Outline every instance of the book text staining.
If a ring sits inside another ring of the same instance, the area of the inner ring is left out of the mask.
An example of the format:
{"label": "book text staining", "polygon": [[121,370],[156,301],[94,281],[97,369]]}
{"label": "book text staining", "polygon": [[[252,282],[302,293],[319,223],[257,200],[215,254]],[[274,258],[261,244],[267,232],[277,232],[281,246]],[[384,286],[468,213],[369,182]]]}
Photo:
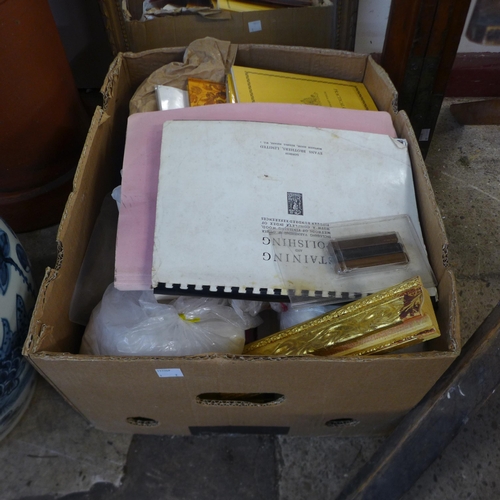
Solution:
{"label": "book text staining", "polygon": [[260,141],[260,149],[278,151],[283,153],[286,155],[296,156],[305,155],[323,155],[323,148],[319,147],[302,145],[298,144],[287,143],[268,141]]}
{"label": "book text staining", "polygon": [[323,223],[313,223],[288,219],[261,217],[262,232],[266,235],[262,239],[262,244],[266,247],[262,254],[262,260],[295,264],[308,264],[331,265],[333,261],[327,250],[328,241],[331,239],[329,224]]}
{"label": "book text staining", "polygon": [[261,222],[262,232],[267,233],[279,230],[283,235],[290,236],[315,237],[321,237],[326,238],[330,237],[330,227],[328,223],[313,223],[306,221],[285,218],[261,217]]}

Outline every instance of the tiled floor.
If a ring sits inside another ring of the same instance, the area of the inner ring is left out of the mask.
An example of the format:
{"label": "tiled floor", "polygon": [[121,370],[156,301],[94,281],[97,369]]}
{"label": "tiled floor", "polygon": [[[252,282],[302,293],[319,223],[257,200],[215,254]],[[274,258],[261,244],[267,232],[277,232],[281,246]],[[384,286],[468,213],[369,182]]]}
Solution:
{"label": "tiled floor", "polygon": [[[374,452],[384,438],[305,438],[260,436],[176,437],[132,436],[108,434],[94,429],[59,396],[44,380],[39,379],[34,399],[23,418],[10,435],[0,443],[1,500],[104,499],[180,500],[189,499],[274,499],[287,500],[335,498],[342,486]],[[463,338],[468,338],[500,299],[500,240],[499,231],[500,199],[500,126],[460,126],[449,113],[450,101],[446,99],[427,161],[430,176],[449,236],[451,264],[455,271],[458,283]],[[495,394],[470,420],[450,446],[405,496],[405,500],[424,499],[500,499],[500,395]],[[21,236],[40,283],[44,267],[55,262],[55,227]]]}

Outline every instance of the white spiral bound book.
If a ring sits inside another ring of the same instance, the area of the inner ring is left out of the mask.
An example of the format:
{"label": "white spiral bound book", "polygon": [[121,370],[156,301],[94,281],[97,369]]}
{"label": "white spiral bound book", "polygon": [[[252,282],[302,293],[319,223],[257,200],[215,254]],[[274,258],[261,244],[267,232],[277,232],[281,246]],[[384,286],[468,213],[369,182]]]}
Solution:
{"label": "white spiral bound book", "polygon": [[[268,123],[217,121],[171,121],[164,123],[158,193],[153,257],[152,286],[165,293],[233,294],[239,298],[261,296],[281,301],[286,295],[268,237],[269,232],[303,224],[328,224],[335,222],[408,214],[421,238],[410,160],[406,142],[378,134]],[[321,290],[324,294],[352,292],[356,290]],[[322,263],[314,271],[322,274]],[[308,276],[306,282],[314,282],[314,276]]]}

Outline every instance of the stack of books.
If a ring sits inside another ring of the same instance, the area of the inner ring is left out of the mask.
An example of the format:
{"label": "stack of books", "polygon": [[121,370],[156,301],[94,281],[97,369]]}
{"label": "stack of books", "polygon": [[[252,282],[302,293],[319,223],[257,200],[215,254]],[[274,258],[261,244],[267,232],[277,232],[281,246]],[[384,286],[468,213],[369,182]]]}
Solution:
{"label": "stack of books", "polygon": [[[228,103],[205,106],[208,102],[188,108],[135,114],[129,117],[122,174],[122,190],[116,249],[115,287],[121,290],[144,290],[153,288],[156,292],[173,295],[211,296],[266,301],[289,301],[291,296],[330,300],[353,300],[397,284],[391,274],[370,269],[370,289],[363,285],[363,273],[355,281],[319,279],[336,271],[335,262],[324,253],[334,225],[367,220],[406,217],[414,229],[416,240],[423,246],[407,143],[397,138],[390,115],[379,111],[362,83],[237,67],[232,69],[227,86]],[[404,268],[411,253],[406,251],[399,240],[398,257],[399,282],[412,277]],[[430,293],[435,296],[434,283],[423,280]],[[197,103],[206,98],[196,89]],[[291,281],[287,272],[292,266],[295,278]],[[222,90],[214,87],[214,95]],[[371,247],[362,250],[374,253]]]}

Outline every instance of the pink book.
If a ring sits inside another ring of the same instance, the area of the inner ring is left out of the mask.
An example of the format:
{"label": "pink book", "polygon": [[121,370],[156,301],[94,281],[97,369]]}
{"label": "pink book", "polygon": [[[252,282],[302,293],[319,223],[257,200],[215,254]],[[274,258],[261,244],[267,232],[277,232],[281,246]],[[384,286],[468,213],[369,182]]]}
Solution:
{"label": "pink book", "polygon": [[296,125],[384,134],[396,138],[396,133],[389,113],[381,111],[367,111],[292,104],[243,103],[239,104],[222,104],[134,114],[129,117],[128,122],[122,174],[121,195],[121,204],[118,223],[115,268],[115,286],[120,290],[144,290],[151,289],[151,276],[158,179],[163,125],[165,121],[176,120],[247,121]]}

